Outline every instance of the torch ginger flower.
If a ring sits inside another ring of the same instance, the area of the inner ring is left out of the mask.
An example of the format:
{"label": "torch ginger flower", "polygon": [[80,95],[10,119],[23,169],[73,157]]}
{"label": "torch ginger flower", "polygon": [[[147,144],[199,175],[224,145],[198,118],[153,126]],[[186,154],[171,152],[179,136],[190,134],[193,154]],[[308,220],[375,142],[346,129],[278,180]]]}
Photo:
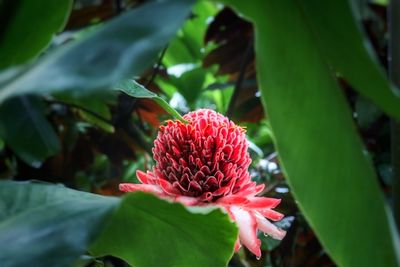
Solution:
{"label": "torch ginger flower", "polygon": [[204,206],[211,205],[218,206],[225,210],[236,223],[239,229],[239,236],[236,242],[235,251],[239,250],[241,243],[259,258],[261,254],[260,246],[261,242],[257,237],[257,229],[276,239],[282,239],[286,232],[278,228],[268,220],[277,221],[282,219],[283,215],[271,209],[280,204],[280,199],[255,196],[264,189],[264,184],[258,185],[251,180],[248,170],[251,160],[247,148],[247,143],[244,129],[217,112],[207,109],[202,109],[186,114],[183,118],[188,121],[187,125],[179,121],[168,121],[165,126],[161,126],[157,138],[154,142],[153,154],[156,164],[151,172],[136,171],[141,184],[120,184],[120,191],[130,192],[139,190],[152,193],[164,198],[170,199],[189,206]]}

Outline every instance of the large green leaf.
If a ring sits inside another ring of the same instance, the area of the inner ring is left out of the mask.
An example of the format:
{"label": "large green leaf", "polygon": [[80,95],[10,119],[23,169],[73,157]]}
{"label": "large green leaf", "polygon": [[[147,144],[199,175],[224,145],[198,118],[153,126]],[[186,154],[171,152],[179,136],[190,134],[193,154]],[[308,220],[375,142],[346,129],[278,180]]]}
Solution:
{"label": "large green leaf", "polygon": [[203,39],[208,26],[207,20],[214,16],[218,9],[215,3],[204,1],[198,1],[193,7],[191,19],[188,19],[179,31],[176,37],[169,42],[168,48],[162,60],[164,65],[168,67],[184,63],[200,63],[202,57],[205,53],[202,50],[204,43]]}
{"label": "large green leaf", "polygon": [[34,65],[17,70],[7,71],[0,76],[0,83],[3,87],[0,91],[0,102],[12,95],[31,92],[38,93],[75,89],[77,93],[82,89],[97,89],[109,87],[123,78],[132,75],[139,75],[154,62],[158,52],[163,48],[170,38],[174,35],[189,13],[193,0],[170,0],[168,1],[156,1],[145,4],[131,11],[124,13],[78,41],[69,44],[55,52],[48,55]]}
{"label": "large green leaf", "polygon": [[351,1],[345,0],[332,0],[328,1],[308,0],[296,1],[297,8],[303,12],[303,19],[307,24],[308,30],[313,33],[312,38],[320,50],[323,57],[333,66],[334,70],[338,72],[357,90],[362,94],[372,100],[389,115],[400,119],[400,96],[394,93],[398,91],[388,80],[383,68],[376,62],[377,60],[371,48],[359,30],[363,26],[356,24],[350,5]]}
{"label": "large green leaf", "polygon": [[[0,30],[0,69],[23,63],[35,56],[50,42],[53,34],[61,29],[69,13],[72,0],[53,1],[45,0],[27,0],[25,1],[9,1],[0,6],[1,21]],[[20,97],[9,100],[0,107],[0,135],[17,155],[30,165],[39,165],[43,160],[59,151],[60,145],[56,135],[50,124],[46,120],[42,112],[42,104],[39,99],[32,97]]]}
{"label": "large green leaf", "polygon": [[[339,266],[400,266],[393,243],[396,236],[390,230],[386,206],[372,166],[365,154],[366,153],[353,125],[352,115],[345,98],[333,75],[318,41],[310,27],[310,23],[319,23],[307,20],[301,4],[306,1],[267,1],[261,0],[248,4],[242,1],[228,0],[255,23],[256,31],[256,47],[258,75],[261,87],[262,96],[276,140],[276,144],[286,176],[303,212],[327,251]],[[329,16],[329,6],[320,10],[318,17]],[[324,28],[333,38],[337,38],[336,32],[328,28]],[[353,67],[363,68],[352,62]],[[341,23],[341,13],[337,19]],[[345,30],[352,25],[344,25]]]}
{"label": "large green leaf", "polygon": [[9,99],[0,106],[0,136],[13,151],[17,155],[28,164],[36,167],[49,156],[56,154],[60,149],[60,143],[57,136],[49,122],[46,119],[43,114],[44,103],[40,98],[33,96],[22,96]]}
{"label": "large green leaf", "polygon": [[54,33],[60,30],[63,26],[71,8],[72,0],[51,1],[47,0],[17,0],[13,1],[9,1],[0,6],[1,21],[0,30],[0,70],[10,66],[23,63],[39,53],[42,49],[48,45]]}
{"label": "large green leaf", "polygon": [[226,214],[222,214],[219,210],[203,209],[192,209],[190,213],[180,204],[172,204],[142,193],[127,194],[111,222],[91,249],[92,253],[98,256],[110,254],[123,259],[133,266],[144,267],[158,266],[163,267],[183,267],[226,266],[233,253],[233,246],[236,239],[237,231],[235,225],[231,222]]}
{"label": "large green leaf", "polygon": [[189,103],[192,104],[195,102],[202,92],[202,91],[206,76],[206,71],[202,68],[195,68],[195,69],[188,71],[184,73],[179,77],[170,76],[169,78],[171,83],[173,84]]}
{"label": "large green leaf", "polygon": [[107,219],[118,203],[118,198],[108,198],[92,194],[76,191],[60,186],[30,183],[0,182],[0,263],[1,267],[44,266],[50,266],[69,267],[81,255],[85,253],[86,249],[99,233]]}
{"label": "large green leaf", "polygon": [[180,204],[166,202],[152,195],[139,192],[127,194],[122,198],[106,197],[77,191],[60,186],[34,183],[0,182],[0,266],[5,267],[36,266],[69,266],[95,242],[90,251],[97,256],[112,255],[122,258],[134,266],[140,267],[155,266],[165,267],[194,266],[225,266],[232,255],[237,233],[237,229],[228,216],[217,209],[203,208],[185,208]]}

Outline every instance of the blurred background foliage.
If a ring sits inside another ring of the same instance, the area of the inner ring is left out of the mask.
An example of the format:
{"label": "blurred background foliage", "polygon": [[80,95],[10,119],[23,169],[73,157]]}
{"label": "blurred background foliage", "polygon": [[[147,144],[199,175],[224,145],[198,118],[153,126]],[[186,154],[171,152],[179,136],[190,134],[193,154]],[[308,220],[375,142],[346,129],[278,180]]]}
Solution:
{"label": "blurred background foliage", "polygon": [[[267,185],[263,194],[283,199],[278,211],[287,215],[279,224],[289,232],[282,242],[261,235],[263,256],[259,261],[244,249],[230,260],[229,267],[252,266],[335,266],[339,262],[345,266],[351,266],[337,258],[331,258],[300,210],[285,177],[273,141],[280,138],[273,135],[269,117],[265,115],[257,74],[254,24],[229,6],[209,1],[196,1],[187,17],[184,5],[167,3],[171,10],[148,8],[133,25],[125,25],[134,17],[128,12],[138,10],[152,1],[117,0],[42,1],[0,1],[0,71],[0,179],[14,181],[37,180],[53,183],[60,183],[70,188],[108,196],[121,196],[117,185],[122,182],[137,182],[135,170],[147,170],[152,164],[151,147],[159,126],[172,116],[151,98],[136,97],[125,90],[111,90],[114,84],[124,78],[132,79],[160,97],[181,114],[200,108],[210,108],[228,116],[237,123],[246,127],[250,153],[253,159],[250,171],[254,180]],[[356,131],[362,139],[367,157],[372,161],[376,170],[379,187],[386,200],[391,201],[395,175],[391,159],[391,119],[383,110],[357,91],[349,78],[338,72],[335,78],[350,110]],[[388,30],[387,3],[380,1],[356,1],[359,22],[381,65],[388,71]],[[75,266],[128,266],[126,262],[111,256],[96,258],[86,255]],[[316,157],[307,163],[310,175],[320,159]],[[263,75],[267,78],[285,70],[278,68]],[[302,181],[312,190],[322,190],[313,186],[312,179]],[[363,225],[349,225],[349,231],[355,231]],[[336,168],[342,168],[338,163],[330,162]],[[379,248],[378,240],[369,240]],[[289,135],[297,136],[296,130]],[[279,30],[280,25],[273,25]]]}

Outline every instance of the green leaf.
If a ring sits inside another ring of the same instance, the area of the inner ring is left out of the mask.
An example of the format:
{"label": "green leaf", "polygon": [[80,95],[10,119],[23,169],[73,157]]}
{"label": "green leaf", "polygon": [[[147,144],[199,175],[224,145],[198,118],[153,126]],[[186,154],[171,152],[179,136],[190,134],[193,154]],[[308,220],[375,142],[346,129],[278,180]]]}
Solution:
{"label": "green leaf", "polygon": [[179,77],[170,76],[171,83],[175,86],[178,90],[190,104],[194,103],[200,95],[205,81],[206,75],[206,71],[202,68],[195,68],[195,69],[188,71],[184,73]]}
{"label": "green leaf", "polygon": [[78,110],[80,117],[86,121],[87,122],[100,128],[106,132],[110,133],[114,133],[115,131],[115,129],[113,125],[100,119],[92,114],[93,113],[89,113],[83,110]]}
{"label": "green leaf", "polygon": [[354,108],[357,115],[356,119],[357,119],[358,124],[361,129],[368,129],[379,117],[383,115],[381,110],[379,108],[363,97],[359,96],[355,101],[355,106]]}
{"label": "green leaf", "polygon": [[133,266],[144,267],[158,266],[163,267],[183,267],[226,266],[233,253],[233,248],[236,238],[237,230],[226,214],[222,214],[218,209],[191,208],[189,212],[180,204],[166,202],[145,193],[126,194],[121,204],[109,225],[90,250],[95,256],[101,256],[109,254],[123,259]]}
{"label": "green leaf", "polygon": [[[244,1],[226,1],[232,3],[255,23],[257,66],[262,96],[275,138],[277,148],[285,174],[302,211],[313,228],[326,250],[339,266],[400,266],[398,255],[394,246],[397,236],[390,229],[387,207],[379,187],[372,164],[366,157],[362,143],[355,130],[351,112],[341,89],[331,73],[331,69],[315,37],[302,7],[306,1],[266,1],[260,0],[247,5]],[[330,16],[330,8],[338,1],[332,1],[330,5],[324,7],[317,17]],[[342,24],[342,17],[336,13],[336,20],[344,31],[353,25]],[[336,32],[330,32],[331,28],[324,28],[334,38],[339,38]],[[349,62],[355,69],[362,67]],[[350,53],[357,53],[348,47]]]}
{"label": "green leaf", "polygon": [[309,1],[298,1],[297,8],[303,12],[303,20],[307,23],[308,31],[314,34],[310,37],[313,38],[316,45],[321,50],[321,54],[333,67],[339,73],[359,92],[373,101],[389,115],[394,117],[400,120],[400,96],[398,90],[388,80],[383,68],[379,64],[368,42],[364,37],[359,30],[362,26],[356,24],[350,5],[352,1],[340,0],[324,1],[313,0]]}
{"label": "green leaf", "polygon": [[125,80],[121,82],[120,82],[115,85],[114,84],[114,89],[117,90],[121,91],[133,97],[140,98],[151,98],[157,103],[166,111],[171,115],[183,122],[186,122],[182,116],[163,99],[156,94],[148,90],[143,86],[137,83],[136,81],[132,80]]}
{"label": "green leaf", "polygon": [[43,109],[44,103],[40,98],[33,96],[25,96],[9,99],[0,106],[0,136],[5,142],[14,152],[18,156],[27,163],[36,167],[44,160],[48,157],[57,153],[60,149],[60,143],[57,136],[49,122],[46,119],[43,114]]}
{"label": "green leaf", "polygon": [[176,65],[186,63],[196,62],[200,59],[199,53],[197,53],[193,55],[188,47],[188,42],[185,42],[185,37],[182,33],[183,36],[178,36],[172,40],[171,41],[165,54],[162,61],[163,63],[166,67],[170,67]]}
{"label": "green leaf", "polygon": [[124,80],[114,85],[114,89],[119,90],[133,97],[138,98],[158,98],[157,94],[154,93],[150,91],[140,84],[133,80]]}
{"label": "green leaf", "polygon": [[[23,63],[35,56],[45,47],[49,44],[54,33],[58,31],[62,28],[69,13],[72,2],[71,0],[54,1],[42,0],[28,0],[24,1],[10,1],[1,5],[0,13],[2,18],[2,23],[0,26],[0,69]],[[60,145],[56,135],[42,113],[40,100],[32,97],[20,97],[9,101],[0,107],[0,135],[16,154],[28,164],[36,166],[49,156],[53,155],[59,151]]]}
{"label": "green leaf", "polygon": [[0,262],[2,267],[11,267],[30,266],[35,267],[50,266],[69,267],[81,255],[85,253],[86,249],[99,233],[107,219],[119,201],[115,198],[105,197],[73,190],[64,187],[45,184],[33,183],[0,182]]}
{"label": "green leaf", "polygon": [[116,104],[117,95],[115,91],[105,91],[94,95],[75,97],[68,92],[53,95],[57,100],[62,102],[59,104],[65,104],[77,110],[81,118],[87,122],[100,128],[108,132],[113,133],[115,130],[111,122],[111,113],[108,105]]}
{"label": "green leaf", "polygon": [[107,23],[75,42],[68,44],[43,58],[37,64],[17,70],[11,70],[4,73],[0,76],[0,85],[4,85],[0,92],[0,102],[9,97],[16,94],[33,93],[46,93],[67,90],[75,90],[77,94],[83,89],[90,90],[107,88],[126,77],[139,75],[154,62],[158,53],[175,33],[189,13],[193,0],[170,0],[168,1],[156,1],[144,4],[137,8],[126,12]]}
{"label": "green leaf", "polygon": [[97,256],[112,255],[122,258],[134,266],[140,267],[155,266],[165,267],[194,266],[225,266],[233,253],[233,248],[237,235],[237,229],[228,216],[217,209],[195,207],[185,208],[180,204],[170,203],[151,195],[140,192],[127,194],[122,198],[106,197],[78,191],[55,185],[23,182],[0,182],[0,262],[2,267],[37,266],[70,266],[95,242],[90,251]]}
{"label": "green leaf", "polygon": [[203,38],[207,29],[208,24],[207,21],[210,17],[214,16],[218,9],[215,3],[204,1],[198,1],[193,7],[191,18],[187,20],[179,31],[176,37],[169,42],[168,48],[163,58],[163,64],[167,67],[185,63],[200,63],[201,59],[204,54],[202,51],[204,44]]}
{"label": "green leaf", "polygon": [[2,23],[0,26],[0,57],[0,69],[23,63],[35,56],[45,47],[49,44],[54,33],[62,29],[68,16],[72,4],[71,0],[52,1],[46,0],[26,0],[22,1],[9,1],[1,6],[0,12],[2,19]]}

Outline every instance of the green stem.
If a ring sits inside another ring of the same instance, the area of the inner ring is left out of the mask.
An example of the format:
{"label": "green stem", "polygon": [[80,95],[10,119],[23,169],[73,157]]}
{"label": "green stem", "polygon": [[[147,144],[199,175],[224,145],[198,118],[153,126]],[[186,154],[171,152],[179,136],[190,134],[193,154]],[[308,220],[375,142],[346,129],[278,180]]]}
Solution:
{"label": "green stem", "polygon": [[[400,13],[400,0],[391,0],[389,8],[389,32],[390,36],[389,43],[389,79],[398,87],[400,87]],[[392,118],[391,123],[391,158],[393,170],[393,205],[394,217],[399,231],[400,229],[400,122]]]}
{"label": "green stem", "polygon": [[158,97],[154,97],[153,100],[157,103],[166,111],[171,115],[184,123],[188,123],[179,113],[168,104],[165,100],[160,97],[156,96]]}

